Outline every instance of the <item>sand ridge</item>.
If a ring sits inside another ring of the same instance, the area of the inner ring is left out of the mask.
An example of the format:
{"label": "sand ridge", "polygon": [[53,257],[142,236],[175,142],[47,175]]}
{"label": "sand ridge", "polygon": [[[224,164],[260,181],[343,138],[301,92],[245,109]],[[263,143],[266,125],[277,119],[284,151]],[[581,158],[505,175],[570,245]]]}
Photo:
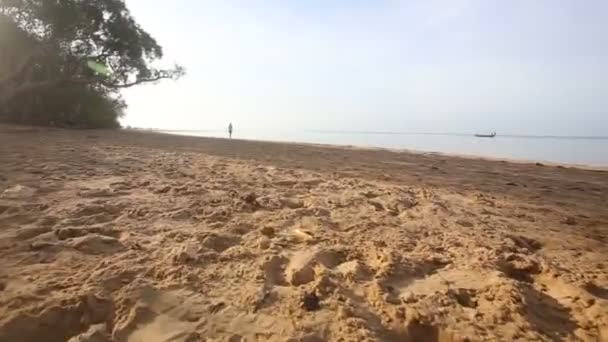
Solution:
{"label": "sand ridge", "polygon": [[191,138],[148,133],[100,131],[24,130],[0,128],[0,341],[415,341],[608,340],[608,209],[608,172],[394,152]]}

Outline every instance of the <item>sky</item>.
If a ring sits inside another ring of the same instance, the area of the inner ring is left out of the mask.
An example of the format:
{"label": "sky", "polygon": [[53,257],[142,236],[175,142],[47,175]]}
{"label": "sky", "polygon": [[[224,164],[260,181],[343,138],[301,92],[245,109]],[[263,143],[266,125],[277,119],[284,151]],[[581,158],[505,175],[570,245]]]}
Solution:
{"label": "sky", "polygon": [[124,94],[129,106],[123,124],[148,128],[208,130],[224,129],[230,121],[240,130],[328,130],[430,132],[469,132],[494,131],[511,134],[608,135],[608,19],[608,0],[522,0],[500,1],[474,0],[211,0],[125,0],[134,17],[164,47],[166,65],[176,62],[186,67],[187,75],[183,79],[127,89]]}

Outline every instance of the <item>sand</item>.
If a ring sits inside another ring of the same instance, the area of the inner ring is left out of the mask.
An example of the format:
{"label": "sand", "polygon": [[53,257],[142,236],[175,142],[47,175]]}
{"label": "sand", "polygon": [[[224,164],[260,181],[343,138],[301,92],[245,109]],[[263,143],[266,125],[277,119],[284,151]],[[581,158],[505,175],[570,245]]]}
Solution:
{"label": "sand", "polygon": [[608,341],[608,172],[551,166],[390,151],[172,136],[153,133],[106,131],[68,131],[0,126],[0,341],[130,341],[464,341],[561,340]]}

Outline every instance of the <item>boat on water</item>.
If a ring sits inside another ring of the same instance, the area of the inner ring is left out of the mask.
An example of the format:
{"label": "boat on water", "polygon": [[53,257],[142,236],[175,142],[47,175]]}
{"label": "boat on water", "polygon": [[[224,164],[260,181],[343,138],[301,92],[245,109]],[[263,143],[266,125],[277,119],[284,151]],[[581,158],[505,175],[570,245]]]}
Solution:
{"label": "boat on water", "polygon": [[496,137],[496,132],[494,132],[490,134],[475,134],[475,137],[486,138],[492,138]]}

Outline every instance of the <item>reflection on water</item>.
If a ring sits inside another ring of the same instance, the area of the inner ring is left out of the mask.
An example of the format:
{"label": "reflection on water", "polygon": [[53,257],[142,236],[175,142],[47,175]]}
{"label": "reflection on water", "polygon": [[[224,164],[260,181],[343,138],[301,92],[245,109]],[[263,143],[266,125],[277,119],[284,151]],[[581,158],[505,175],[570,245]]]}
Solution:
{"label": "reflection on water", "polygon": [[[312,143],[404,149],[428,152],[436,152],[535,161],[602,166],[608,166],[608,138],[604,137],[587,138],[583,137],[542,137],[509,135],[492,138],[478,138],[470,134],[434,134],[362,132],[357,133],[349,132],[331,132],[311,131],[289,132],[258,132],[236,131],[234,137],[240,139]],[[212,137],[227,137],[227,132],[221,131],[168,131],[165,133]]]}

